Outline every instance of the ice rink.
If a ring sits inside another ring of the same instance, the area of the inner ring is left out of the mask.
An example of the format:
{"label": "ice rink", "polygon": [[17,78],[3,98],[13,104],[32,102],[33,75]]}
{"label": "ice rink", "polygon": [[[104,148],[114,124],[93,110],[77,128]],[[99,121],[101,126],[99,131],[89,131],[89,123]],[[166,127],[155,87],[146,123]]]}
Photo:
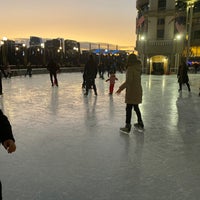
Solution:
{"label": "ice rink", "polygon": [[[118,129],[124,125],[125,115],[124,91],[119,95],[108,96],[109,83],[97,77],[96,82],[98,93],[97,98],[92,91],[86,98],[81,87],[82,73],[62,73],[58,75],[59,87],[51,87],[48,74],[40,75],[34,75],[30,78],[22,76],[9,79],[3,79],[3,95],[0,99],[1,108],[8,117],[11,122],[16,141],[17,151],[10,155],[0,146],[0,177],[3,187],[3,200],[200,200],[200,98],[197,93],[200,81],[200,74],[189,75],[191,82],[191,94],[183,85],[183,92],[179,93],[176,75],[163,76],[142,75],[143,97],[143,102],[140,106],[145,127],[144,134],[133,130],[129,135],[121,134]],[[115,91],[125,78],[125,74],[116,73],[118,80],[115,85]],[[132,124],[137,121],[133,110]]]}

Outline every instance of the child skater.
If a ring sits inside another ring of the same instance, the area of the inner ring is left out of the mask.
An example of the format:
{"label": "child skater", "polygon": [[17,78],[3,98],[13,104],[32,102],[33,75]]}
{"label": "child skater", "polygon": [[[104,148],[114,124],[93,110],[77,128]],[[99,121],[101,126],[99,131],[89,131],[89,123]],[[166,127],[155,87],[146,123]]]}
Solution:
{"label": "child skater", "polygon": [[125,89],[126,91],[125,99],[126,107],[126,116],[125,127],[120,128],[120,131],[127,133],[129,133],[131,129],[132,107],[134,110],[137,116],[137,123],[133,124],[135,128],[142,131],[144,129],[144,125],[142,119],[141,113],[139,108],[139,104],[142,103],[142,91],[141,78],[141,74],[142,70],[141,63],[137,58],[138,57],[134,54],[130,54],[128,58],[127,65],[126,75],[126,79],[124,83],[120,86],[116,93],[119,94]]}
{"label": "child skater", "polygon": [[110,84],[109,89],[109,94],[112,95],[113,93],[115,82],[115,81],[119,79],[116,77],[114,72],[112,72],[111,71],[110,76],[106,81],[107,83],[109,80]]}

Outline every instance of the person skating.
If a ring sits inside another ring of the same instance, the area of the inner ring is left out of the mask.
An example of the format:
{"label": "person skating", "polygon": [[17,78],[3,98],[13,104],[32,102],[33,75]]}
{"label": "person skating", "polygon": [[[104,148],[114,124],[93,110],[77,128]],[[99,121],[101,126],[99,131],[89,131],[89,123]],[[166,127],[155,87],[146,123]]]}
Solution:
{"label": "person skating", "polygon": [[32,75],[32,67],[30,61],[27,65],[27,69],[25,74],[25,78],[28,74],[30,78]]}
{"label": "person skating", "polygon": [[89,59],[85,65],[84,72],[83,76],[85,77],[86,86],[86,90],[85,94],[87,97],[89,90],[89,89],[93,88],[95,95],[97,95],[97,90],[95,82],[95,79],[97,75],[98,69],[97,64],[94,59],[92,55],[91,56],[90,54]]}
{"label": "person skating", "polygon": [[55,62],[53,58],[52,58],[49,63],[48,62],[47,68],[50,74],[50,80],[53,87],[55,83],[56,86],[58,86],[57,72],[59,71],[59,67],[56,62]]}
{"label": "person skating", "polygon": [[183,91],[182,90],[182,85],[185,84],[186,84],[189,92],[191,91],[189,81],[188,72],[188,68],[185,61],[184,61],[182,58],[181,63],[178,69],[178,73],[177,75],[179,86],[179,92]]}
{"label": "person skating", "polygon": [[139,107],[139,104],[142,103],[142,91],[141,78],[141,74],[142,70],[141,63],[137,58],[138,57],[134,54],[130,54],[127,61],[126,79],[125,81],[119,88],[116,93],[119,94],[125,89],[126,91],[125,97],[126,109],[126,114],[125,127],[120,128],[120,131],[127,133],[129,133],[131,129],[132,107],[136,113],[137,117],[137,123],[134,124],[135,127],[143,131],[144,127],[144,126],[141,114]]}
{"label": "person skating", "polygon": [[117,81],[118,79],[113,71],[112,73],[111,71],[110,76],[106,81],[107,83],[109,81],[110,82],[109,89],[109,94],[112,95],[113,93],[115,83],[116,79]]}
{"label": "person skating", "polygon": [[[12,129],[12,128],[8,119],[3,113],[1,109],[0,112],[0,142],[4,147],[7,151],[9,153],[11,153],[15,151],[16,149],[15,140],[13,136]],[[2,200],[2,185],[0,181],[0,200]]]}

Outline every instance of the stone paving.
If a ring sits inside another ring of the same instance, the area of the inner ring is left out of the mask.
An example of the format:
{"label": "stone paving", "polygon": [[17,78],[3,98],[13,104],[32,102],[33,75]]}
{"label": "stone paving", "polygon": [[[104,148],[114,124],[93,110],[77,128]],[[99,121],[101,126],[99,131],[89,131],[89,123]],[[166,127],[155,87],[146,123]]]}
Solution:
{"label": "stone paving", "polygon": [[[0,99],[1,108],[8,117],[12,125],[17,145],[17,151],[10,155],[1,147],[0,177],[3,187],[3,195],[5,200],[138,200],[197,200],[200,196],[200,155],[200,98],[198,94],[200,75],[196,74],[190,75],[192,93],[188,92],[185,85],[182,92],[178,94],[178,85],[176,75],[162,76],[142,75],[143,95],[143,102],[140,106],[146,130],[142,133],[132,130],[129,135],[121,134],[118,129],[124,125],[125,115],[124,92],[119,95],[108,96],[109,83],[97,77],[96,82],[98,90],[97,98],[92,91],[86,98],[81,87],[82,73],[62,73],[58,75],[59,87],[51,87],[48,74],[34,75],[30,78],[22,76],[3,79],[3,95]],[[116,73],[119,79],[115,86],[115,91],[125,78],[125,74]],[[136,121],[134,110],[132,124]]]}

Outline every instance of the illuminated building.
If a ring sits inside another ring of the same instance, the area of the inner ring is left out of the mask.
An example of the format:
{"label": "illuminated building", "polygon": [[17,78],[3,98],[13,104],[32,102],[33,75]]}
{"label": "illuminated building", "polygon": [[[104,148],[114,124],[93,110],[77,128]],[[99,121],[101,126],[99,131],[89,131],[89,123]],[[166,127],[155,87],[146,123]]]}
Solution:
{"label": "illuminated building", "polygon": [[181,58],[183,58],[187,61],[196,60],[200,57],[200,0],[137,0],[136,5],[138,11],[137,15],[136,32],[137,35],[136,48],[141,59],[143,64],[143,72],[150,74],[164,74],[175,73],[180,63]]}

